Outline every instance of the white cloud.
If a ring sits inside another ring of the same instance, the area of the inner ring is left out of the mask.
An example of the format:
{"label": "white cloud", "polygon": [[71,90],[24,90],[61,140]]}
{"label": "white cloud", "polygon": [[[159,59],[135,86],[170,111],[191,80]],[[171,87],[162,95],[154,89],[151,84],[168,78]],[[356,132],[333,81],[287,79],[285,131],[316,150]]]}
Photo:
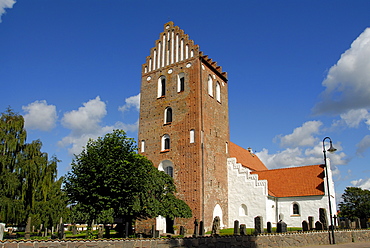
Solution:
{"label": "white cloud", "polygon": [[[296,166],[309,165],[320,164],[324,163],[322,142],[318,141],[315,146],[311,148],[307,148],[303,149],[298,147],[292,148],[286,148],[285,150],[279,151],[273,154],[269,154],[269,152],[267,149],[263,149],[261,152],[257,152],[256,154],[266,166],[270,169],[289,167]],[[339,150],[334,153],[328,154],[329,159],[330,158],[332,166],[335,169],[337,165],[347,164],[346,154],[344,152],[340,152],[342,149],[341,144],[337,143],[333,146]],[[337,170],[336,173],[340,173]]]}
{"label": "white cloud", "polygon": [[331,166],[332,176],[336,178],[340,178],[341,173],[338,167],[337,166],[333,166],[331,163]]}
{"label": "white cloud", "polygon": [[322,121],[309,121],[305,123],[300,127],[295,128],[292,134],[287,135],[283,136],[278,136],[275,138],[280,140],[280,146],[284,147],[288,147],[293,146],[293,147],[302,146],[310,146],[314,145],[317,140],[313,135],[319,133],[319,129],[322,125]]}
{"label": "white cloud", "polygon": [[264,148],[261,152],[257,152],[256,154],[266,166],[270,169],[280,168],[287,167],[296,166],[305,164],[304,160],[302,157],[302,151],[301,149],[296,147],[297,148],[288,148],[282,151],[278,152],[274,154],[269,154],[269,150]]}
{"label": "white cloud", "polygon": [[370,146],[370,135],[366,135],[356,146],[357,146],[357,152],[356,150],[357,155],[362,156],[365,152]]}
{"label": "white cloud", "polygon": [[[301,126],[294,129],[292,133],[284,136],[280,135],[275,137],[275,140],[280,141],[280,146],[286,148],[270,155],[268,149],[264,149],[260,152],[255,153],[269,169],[297,166],[308,165],[321,164],[324,162],[323,153],[322,140],[317,137],[317,134],[320,134],[320,129],[323,124],[321,121],[308,121]],[[347,163],[346,154],[342,152],[337,152],[329,155],[333,165],[341,165]],[[340,151],[343,150],[339,142],[333,145]]]}
{"label": "white cloud", "polygon": [[139,120],[138,120],[133,124],[128,124],[120,122],[116,122],[114,126],[114,129],[121,129],[125,131],[126,132],[136,132],[138,130]]}
{"label": "white cloud", "polygon": [[107,114],[106,108],[106,104],[102,101],[98,95],[96,98],[82,104],[84,105],[76,110],[65,113],[62,122],[63,126],[71,130],[70,134],[57,143],[61,146],[70,146],[69,151],[72,154],[77,154],[81,152],[83,146],[85,146],[89,138],[95,139],[104,133],[105,128],[101,127],[99,124],[104,116]]}
{"label": "white cloud", "polygon": [[140,107],[140,92],[138,95],[132,96],[128,98],[125,99],[125,103],[124,105],[119,107],[119,111],[123,112],[127,111],[133,107],[138,111],[139,111]]}
{"label": "white cloud", "polygon": [[351,181],[351,184],[356,187],[360,187],[360,188],[369,190],[370,188],[370,178],[366,178],[368,179],[362,179]]}
{"label": "white cloud", "polygon": [[90,138],[92,139],[96,139],[105,135],[106,133],[111,132],[115,129],[122,129],[127,132],[131,131],[132,133],[138,129],[138,122],[131,124],[126,124],[119,121],[111,126],[101,126],[100,124],[102,120],[107,114],[106,105],[99,96],[94,99],[82,104],[84,105],[76,110],[65,113],[62,122],[63,126],[71,130],[70,134],[57,143],[63,147],[69,146],[69,154],[79,154],[84,146],[86,146],[87,142]]}
{"label": "white cloud", "polygon": [[49,131],[55,127],[56,121],[57,120],[56,107],[55,105],[48,105],[46,101],[42,100],[43,101],[36,101],[26,106],[22,106],[23,111],[28,112],[24,115],[25,123],[25,128],[28,129],[38,129],[44,131]]}
{"label": "white cloud", "polygon": [[83,107],[81,107],[77,110],[74,110],[70,112],[65,113],[62,122],[63,126],[67,127],[73,131],[74,135],[81,135],[87,133],[94,133],[100,129],[99,123],[100,123],[102,118],[107,114],[106,108],[106,104],[100,100],[99,95],[94,99],[90,100],[84,104],[83,102]]}
{"label": "white cloud", "polygon": [[15,0],[0,0],[0,23],[2,22],[1,17],[6,11],[4,10],[7,8],[12,8],[13,6],[16,2]]}
{"label": "white cloud", "polygon": [[370,107],[370,28],[367,28],[351,45],[349,49],[343,53],[337,63],[331,67],[326,78],[322,84],[327,88],[321,93],[322,101],[315,106],[313,110],[315,114],[332,113],[344,113],[352,109],[358,109]]}
{"label": "white cloud", "polygon": [[365,123],[368,123],[370,118],[370,115],[366,109],[362,108],[363,109],[356,109],[358,110],[352,109],[345,113],[340,115],[340,116],[342,120],[348,127],[353,128],[358,128],[359,124],[363,121],[365,121]]}

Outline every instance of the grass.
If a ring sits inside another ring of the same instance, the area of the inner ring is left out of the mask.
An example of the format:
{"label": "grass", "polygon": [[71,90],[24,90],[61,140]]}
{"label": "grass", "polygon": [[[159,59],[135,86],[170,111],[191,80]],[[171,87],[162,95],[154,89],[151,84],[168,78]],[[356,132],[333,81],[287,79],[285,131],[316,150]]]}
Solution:
{"label": "grass", "polygon": [[[77,234],[73,235],[72,231],[65,231],[65,235],[66,239],[92,239],[97,238],[98,234],[97,230],[93,231],[89,236],[88,231],[89,230],[84,230]],[[42,237],[37,235],[39,234],[36,233],[31,233],[31,235],[30,239],[33,240],[50,240],[51,234],[49,232],[47,237]],[[234,230],[233,228],[230,228],[226,229],[221,229],[220,231],[220,235],[224,236],[228,235],[232,235],[234,234]],[[291,227],[287,228],[288,233],[289,232],[293,232],[301,230],[301,228],[299,227]],[[25,239],[24,237],[25,233],[23,232],[17,232],[17,240],[21,240]],[[253,235],[255,229],[253,228],[248,228],[246,229],[247,235]],[[113,239],[117,231],[113,230],[112,229],[110,233]],[[272,232],[274,233],[276,232],[276,228],[272,228]],[[211,231],[209,231],[205,234],[211,234]],[[267,229],[264,229],[265,233],[267,233]],[[4,237],[6,237],[8,233],[5,233]],[[56,231],[55,234],[57,235]]]}
{"label": "grass", "polygon": [[[73,235],[72,231],[64,231],[66,239],[86,239],[90,238],[92,239],[97,238],[98,234],[98,230],[93,231],[93,232],[89,235],[88,231],[89,230],[86,230],[82,231],[77,234]],[[51,236],[51,235],[50,231],[46,237],[38,236],[38,233],[30,233],[30,240],[50,240]],[[17,236],[16,237],[17,240],[24,240],[25,234],[25,232],[16,232]],[[110,235],[111,233],[111,237],[115,237],[113,236],[117,233],[116,232],[115,230],[111,230]],[[8,233],[4,232],[4,237],[8,237]],[[57,235],[57,232],[54,232],[55,235]],[[88,235],[90,236],[89,238]]]}

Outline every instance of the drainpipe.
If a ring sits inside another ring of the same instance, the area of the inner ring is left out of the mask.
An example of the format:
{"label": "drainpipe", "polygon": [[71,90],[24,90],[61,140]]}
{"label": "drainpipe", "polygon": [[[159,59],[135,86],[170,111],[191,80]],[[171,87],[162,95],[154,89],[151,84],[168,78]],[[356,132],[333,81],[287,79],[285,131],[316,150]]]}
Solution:
{"label": "drainpipe", "polygon": [[279,208],[278,203],[278,199],[279,198],[275,197],[275,220],[277,224],[279,220],[278,219],[278,210]]}

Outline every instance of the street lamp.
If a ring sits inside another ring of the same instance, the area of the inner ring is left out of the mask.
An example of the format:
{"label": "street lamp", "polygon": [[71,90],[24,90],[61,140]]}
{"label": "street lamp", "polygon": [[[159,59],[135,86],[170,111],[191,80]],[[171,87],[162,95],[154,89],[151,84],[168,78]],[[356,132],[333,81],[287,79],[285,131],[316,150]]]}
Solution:
{"label": "street lamp", "polygon": [[[331,198],[330,191],[329,181],[328,170],[327,161],[326,152],[327,151],[331,153],[336,151],[337,149],[334,148],[332,144],[332,141],[330,137],[325,137],[323,140],[323,144],[324,162],[326,175],[327,187],[328,198],[329,204],[329,208],[330,222],[331,226],[328,228],[329,232],[329,238],[331,234],[331,240],[332,240],[331,244],[335,244],[334,229],[332,214]],[[325,140],[327,140],[327,138],[330,142],[330,147],[326,151],[325,147]]]}

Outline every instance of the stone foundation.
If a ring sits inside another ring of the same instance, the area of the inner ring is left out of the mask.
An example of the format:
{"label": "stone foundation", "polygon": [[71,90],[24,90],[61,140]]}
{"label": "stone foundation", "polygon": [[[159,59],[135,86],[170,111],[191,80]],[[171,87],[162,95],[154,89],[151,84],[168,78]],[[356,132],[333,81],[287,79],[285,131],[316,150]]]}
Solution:
{"label": "stone foundation", "polygon": [[[200,247],[204,248],[211,247],[241,247],[250,248],[285,247],[300,247],[312,245],[325,245],[329,244],[329,235],[326,230],[321,232],[312,232],[259,235],[255,236],[251,235],[241,236],[202,237],[194,238],[158,239],[134,239],[112,240],[73,240],[27,241],[8,240],[0,241],[0,248],[41,248],[48,247],[81,248],[92,247],[133,248],[149,248],[192,247],[196,248]],[[366,242],[370,242],[370,230],[345,230],[335,232],[336,243]]]}

